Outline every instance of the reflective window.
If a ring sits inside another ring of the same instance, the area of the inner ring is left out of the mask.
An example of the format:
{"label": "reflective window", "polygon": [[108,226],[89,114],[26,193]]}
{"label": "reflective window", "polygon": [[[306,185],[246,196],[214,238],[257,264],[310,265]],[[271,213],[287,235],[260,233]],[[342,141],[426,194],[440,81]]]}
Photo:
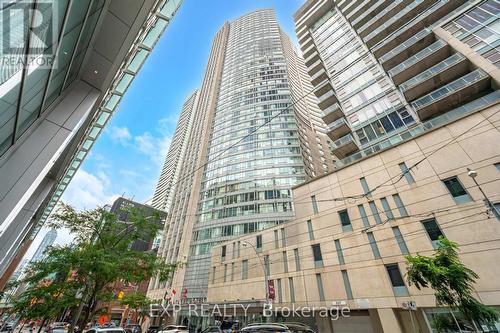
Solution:
{"label": "reflective window", "polygon": [[500,46],[498,42],[500,38],[500,2],[493,0],[486,0],[446,25],[443,27],[448,31],[468,45],[477,52],[482,55],[500,68]]}
{"label": "reflective window", "polygon": [[444,180],[442,181],[456,202],[459,204],[470,202],[472,200],[468,193],[466,191],[457,177],[452,177]]}
{"label": "reflective window", "polygon": [[314,244],[316,245],[312,245],[313,256],[315,265],[315,267],[323,267],[323,261],[321,249],[320,244]]}

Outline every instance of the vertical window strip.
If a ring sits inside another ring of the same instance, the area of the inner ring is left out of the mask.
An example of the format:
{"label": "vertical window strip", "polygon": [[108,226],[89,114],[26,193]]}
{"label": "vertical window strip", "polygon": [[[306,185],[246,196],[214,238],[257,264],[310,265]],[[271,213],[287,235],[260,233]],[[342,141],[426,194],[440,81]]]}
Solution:
{"label": "vertical window strip", "polygon": [[278,303],[282,303],[283,301],[282,294],[282,290],[281,279],[277,279],[277,289],[278,299]]}
{"label": "vertical window strip", "polygon": [[279,248],[279,241],[278,230],[274,230],[274,234],[275,248]]}
{"label": "vertical window strip", "polygon": [[282,247],[286,247],[286,235],[285,228],[281,228],[281,237]]}
{"label": "vertical window strip", "polygon": [[311,196],[312,205],[313,209],[313,213],[316,214],[319,212],[318,206],[317,202],[316,197],[314,194],[313,196]]}
{"label": "vertical window strip", "polygon": [[291,304],[292,303],[295,303],[295,297],[294,282],[292,277],[290,277],[289,280],[290,299]]}
{"label": "vertical window strip", "polygon": [[412,184],[416,182],[415,181],[410,171],[404,162],[400,163],[399,162],[399,166],[401,171],[404,175],[405,178],[408,183],[408,184]]}
{"label": "vertical window strip", "polygon": [[248,279],[248,260],[243,260],[242,263],[242,280],[244,280]]}
{"label": "vertical window strip", "polygon": [[375,220],[376,224],[381,224],[382,222],[382,221],[379,214],[377,207],[374,201],[370,201],[369,204],[370,209],[373,217]]}
{"label": "vertical window strip", "polygon": [[366,180],[365,177],[363,177],[359,179],[364,192],[364,194],[365,194],[369,196],[370,192],[370,190]]}
{"label": "vertical window strip", "polygon": [[405,207],[403,202],[400,197],[399,194],[395,193],[397,194],[392,195],[394,201],[401,217],[408,217],[409,214],[408,213]]}
{"label": "vertical window strip", "polygon": [[364,227],[369,228],[370,226],[370,224],[367,216],[366,211],[363,205],[361,203],[359,206],[358,204],[358,209],[363,222]]}
{"label": "vertical window strip", "polygon": [[312,222],[311,220],[307,220],[307,226],[309,235],[309,239],[312,240],[314,240],[314,233],[313,229]]}
{"label": "vertical window strip", "polygon": [[406,255],[409,254],[409,250],[408,249],[405,241],[403,235],[402,235],[400,230],[399,227],[393,227],[392,229],[396,239],[399,247],[402,253],[402,254]]}
{"label": "vertical window strip", "polygon": [[300,257],[299,251],[297,247],[295,250],[294,248],[294,253],[295,261],[296,271],[300,271],[301,270]]}
{"label": "vertical window strip", "polygon": [[341,223],[342,229],[344,232],[348,231],[352,231],[352,225],[347,210],[343,210],[339,212],[338,212]]}
{"label": "vertical window strip", "polygon": [[439,244],[438,245],[439,237],[444,235],[443,234],[437,222],[434,218],[432,218],[427,220],[422,221],[422,223],[429,237],[434,248],[437,248]]}
{"label": "vertical window strip", "polygon": [[223,278],[224,282],[227,282],[227,266],[229,265],[225,264],[224,265],[224,276]]}
{"label": "vertical window strip", "polygon": [[367,234],[373,254],[375,259],[379,259],[381,258],[378,246],[377,245],[375,238],[372,232],[367,232]]}
{"label": "vertical window strip", "polygon": [[392,220],[394,219],[394,216],[391,209],[389,204],[386,198],[385,197],[381,197],[383,198],[380,198],[381,203],[385,213],[387,217],[387,219]]}
{"label": "vertical window strip", "polygon": [[340,240],[336,239],[338,240],[334,240],[336,250],[339,262],[341,265],[345,264],[343,253],[340,242]]}
{"label": "vertical window strip", "polygon": [[323,267],[323,261],[321,249],[320,244],[316,244],[312,246],[313,255],[315,266],[316,268]]}
{"label": "vertical window strip", "polygon": [[284,272],[287,273],[288,273],[288,267],[287,252],[285,251],[282,252],[283,260]]}
{"label": "vertical window strip", "polygon": [[344,285],[346,293],[347,299],[352,300],[353,298],[352,288],[351,287],[347,271],[346,270],[342,270],[341,272],[342,274]]}
{"label": "vertical window strip", "polygon": [[316,276],[317,285],[319,296],[319,300],[321,301],[325,301],[325,298],[323,285],[322,278],[320,273],[317,273]]}

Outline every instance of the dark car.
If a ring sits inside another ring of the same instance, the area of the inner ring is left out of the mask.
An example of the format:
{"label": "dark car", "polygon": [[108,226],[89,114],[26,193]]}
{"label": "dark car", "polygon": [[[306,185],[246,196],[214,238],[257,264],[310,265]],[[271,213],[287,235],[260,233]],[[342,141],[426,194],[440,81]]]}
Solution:
{"label": "dark car", "polygon": [[150,326],[147,330],[147,333],[156,333],[161,330],[161,326],[154,325]]}
{"label": "dark car", "polygon": [[224,333],[221,329],[220,327],[215,326],[211,326],[202,331],[202,333]]}
{"label": "dark car", "polygon": [[126,332],[135,333],[142,333],[142,330],[141,325],[137,324],[133,324],[129,325],[126,325],[124,329],[125,329]]}
{"label": "dark car", "polygon": [[298,323],[258,323],[256,324],[251,324],[242,329],[240,333],[272,333],[276,332],[285,333],[315,333],[311,328],[304,324]]}

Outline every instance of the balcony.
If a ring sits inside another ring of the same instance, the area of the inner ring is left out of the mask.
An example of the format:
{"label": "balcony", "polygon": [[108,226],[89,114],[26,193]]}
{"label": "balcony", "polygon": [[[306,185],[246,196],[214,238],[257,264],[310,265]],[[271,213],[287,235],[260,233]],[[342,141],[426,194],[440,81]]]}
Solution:
{"label": "balcony", "polygon": [[468,0],[440,0],[422,13],[411,20],[391,35],[372,48],[372,51],[377,58],[380,57],[422,30],[426,28],[432,29],[439,20],[446,16],[450,17],[449,15]]}
{"label": "balcony", "polygon": [[320,69],[324,68],[322,63],[321,58],[320,60],[318,56],[318,58],[314,63],[309,66],[308,66],[307,70],[310,77],[314,76]]}
{"label": "balcony", "polygon": [[363,13],[355,18],[352,22],[352,26],[356,29],[358,29],[365,24],[374,17],[380,13],[391,1],[392,0],[378,0],[376,3],[372,4],[370,8],[369,8]]}
{"label": "balcony", "polygon": [[318,106],[323,110],[334,104],[338,102],[337,98],[333,90],[329,90],[329,91],[318,98]]}
{"label": "balcony", "polygon": [[469,70],[467,58],[459,53],[457,53],[428,69],[400,85],[400,87],[407,101],[412,101],[425,94],[462,76],[466,74]]}
{"label": "balcony", "polygon": [[347,134],[339,139],[335,141],[334,141],[332,149],[334,154],[339,158],[341,159],[346,157],[351,154],[357,151],[359,151],[359,148],[352,134]]}
{"label": "balcony", "polygon": [[436,39],[431,29],[427,28],[414,35],[378,59],[385,70],[389,70],[390,69],[429,46],[436,41]]}
{"label": "balcony", "polygon": [[362,26],[358,31],[359,35],[363,38],[369,35],[371,32],[379,27],[391,17],[395,15],[403,9],[407,4],[413,0],[397,0],[389,4],[385,8],[375,15]]}
{"label": "balcony", "polygon": [[364,0],[359,3],[356,7],[350,14],[346,16],[346,17],[350,23],[351,22],[356,18],[367,11],[377,0]]}
{"label": "balcony", "polygon": [[390,70],[388,72],[395,84],[399,85],[420,73],[423,70],[428,68],[447,58],[451,55],[451,49],[449,45],[441,39],[437,41]]}
{"label": "balcony", "polygon": [[303,36],[299,38],[299,44],[302,50],[303,49],[308,48],[312,43],[313,45],[313,39],[310,33],[308,31],[307,33],[303,35]]}
{"label": "balcony", "polygon": [[339,103],[335,103],[322,111],[322,119],[326,125],[334,122],[336,120],[344,116],[344,114],[340,107]]}
{"label": "balcony", "polygon": [[327,128],[327,133],[328,137],[334,141],[352,132],[351,128],[347,121],[344,117],[342,117],[329,124]]}
{"label": "balcony", "polygon": [[415,0],[410,4],[406,6],[394,15],[389,18],[384,24],[374,30],[371,31],[364,39],[368,47],[372,47],[379,42],[400,28],[428,7],[432,5],[436,0]]}
{"label": "balcony", "polygon": [[328,92],[328,91],[333,90],[333,88],[329,80],[326,80],[322,82],[315,87],[314,94],[319,98]]}
{"label": "balcony", "polygon": [[435,117],[442,114],[451,109],[475,99],[480,95],[489,92],[491,85],[491,79],[489,75],[481,69],[478,69],[414,101],[412,105],[416,111],[419,117],[423,121]]}
{"label": "balcony", "polygon": [[319,53],[318,52],[316,48],[309,56],[310,57],[305,58],[305,65],[309,67],[309,66],[315,62],[320,59]]}
{"label": "balcony", "polygon": [[315,86],[319,85],[322,82],[328,79],[328,76],[326,70],[322,67],[317,73],[312,76],[311,77],[311,83]]}
{"label": "balcony", "polygon": [[311,44],[307,46],[303,44],[301,44],[301,48],[303,51],[303,56],[304,58],[308,58],[313,52],[317,50],[316,47],[317,46],[313,43],[311,43]]}

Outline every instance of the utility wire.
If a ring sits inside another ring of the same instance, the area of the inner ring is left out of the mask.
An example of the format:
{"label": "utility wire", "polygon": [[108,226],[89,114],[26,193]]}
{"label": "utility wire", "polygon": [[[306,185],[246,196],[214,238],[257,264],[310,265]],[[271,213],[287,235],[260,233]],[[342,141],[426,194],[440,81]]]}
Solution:
{"label": "utility wire", "polygon": [[[371,258],[348,262],[347,260],[344,264],[329,264],[324,267],[337,266],[347,266],[356,263],[368,261],[374,261],[391,257],[400,257],[405,255],[400,253],[396,255],[383,256],[379,259]],[[414,240],[423,237],[427,238],[428,236],[424,230],[417,230],[406,234],[414,237],[404,237],[405,242],[408,240]],[[396,246],[391,244],[385,246],[378,246],[379,243],[394,240],[397,242],[397,238],[394,236],[375,241],[376,242],[378,250],[388,248]],[[500,240],[500,239],[491,239],[489,240],[459,244],[461,246],[467,246],[491,242]],[[365,251],[353,253],[348,255],[343,254],[344,260],[346,257],[357,256],[364,254],[373,254],[373,250],[371,249]],[[483,218],[478,220],[474,220],[450,226],[450,228],[460,226],[477,223],[485,220]],[[348,249],[353,249],[361,247],[371,246],[371,242],[369,242],[346,248],[341,248],[342,252]],[[313,255],[300,256],[301,263],[304,259],[313,258]],[[284,261],[280,259],[268,262],[271,264],[283,263]],[[327,254],[333,254],[338,252],[335,250],[333,251],[322,251],[322,255]],[[248,269],[253,268],[260,267],[260,264],[249,265]],[[434,251],[434,249],[430,249],[419,252],[429,252]],[[286,274],[285,272],[273,274],[276,275]],[[280,255],[281,251],[274,254]],[[458,218],[452,222],[460,220]],[[470,217],[475,216],[476,214],[469,216]],[[413,252],[409,251],[409,255]],[[255,259],[255,255],[251,258]],[[223,266],[222,262],[219,266]],[[241,269],[237,272],[241,273]],[[291,273],[294,271],[290,271],[287,273]],[[447,225],[445,223],[441,226]],[[211,266],[212,268],[217,266]]]}
{"label": "utility wire", "polygon": [[[431,201],[444,196],[450,196],[450,193],[443,193],[443,194],[435,196],[421,200],[405,205],[401,207],[397,207],[391,208],[390,212],[392,213],[399,212],[399,208],[404,208],[408,211],[408,207],[421,204],[421,203]],[[458,209],[462,208],[464,210],[462,206],[457,206],[455,202],[454,204],[437,209],[433,211],[430,211],[418,214],[408,214],[408,218],[409,217],[417,215],[424,216],[431,216],[435,213],[438,213],[442,210],[447,211],[451,208],[455,207]],[[275,228],[279,226],[284,226],[288,227],[303,223],[305,223],[303,219],[299,220],[296,220],[278,225],[271,228]],[[377,207],[377,213],[366,214],[366,218],[372,218],[378,215],[379,217],[382,213],[386,214],[387,212],[383,210],[379,211],[379,207]],[[295,237],[300,235],[307,234],[307,232],[296,234],[286,235],[287,238]],[[358,218],[350,218],[350,222],[357,221],[363,221],[363,216]],[[481,185],[492,183],[498,181],[497,179],[482,183]],[[479,207],[484,206],[483,202],[477,202],[475,208]],[[327,226],[322,228],[317,229],[317,231],[321,231],[325,229],[328,229],[332,226]],[[352,231],[360,231],[368,229],[364,227],[362,228],[355,229]],[[465,190],[469,190],[476,187],[476,185],[464,188]],[[267,241],[262,244],[269,244],[275,241]],[[257,232],[261,232],[269,229],[265,229],[256,231]],[[244,234],[242,235],[235,235],[238,236],[245,236],[251,234]],[[231,242],[231,240],[225,240],[224,242]],[[376,224],[371,226],[374,227],[380,224]],[[345,234],[346,233],[341,233],[337,235]],[[323,216],[327,214],[325,214],[317,216]],[[205,242],[210,244],[210,241]],[[472,206],[468,205],[467,208]],[[226,237],[225,235],[220,237]]]}
{"label": "utility wire", "polygon": [[[292,250],[303,248],[309,249],[313,245],[318,244],[322,244],[326,242],[333,241],[336,237],[333,235],[329,235],[312,241],[308,239],[296,244],[306,244],[303,246],[294,246]],[[454,222],[466,219],[474,216],[478,216],[478,211],[468,216],[462,216],[439,224],[440,227],[444,228]],[[403,234],[402,236],[405,241],[412,239],[410,236],[419,234],[428,236],[426,230],[419,229]],[[367,243],[359,244],[353,246],[341,248],[342,252],[371,245],[371,241]],[[255,259],[255,253],[250,253],[246,256],[242,256],[232,259],[233,260],[238,262],[246,259]],[[482,217],[481,219],[469,221],[459,224],[454,224],[448,227],[454,227],[485,221]],[[394,240],[397,241],[396,235],[385,238],[376,240],[377,245],[383,242]],[[372,249],[364,252],[357,252],[350,255],[343,255],[346,257],[357,255],[364,253],[372,253]],[[398,226],[406,226],[415,223],[421,223],[421,221],[411,221]],[[358,236],[361,234],[351,234],[346,237],[340,238],[341,241],[354,236]],[[336,249],[332,251],[322,251],[322,255],[326,254],[335,253],[338,251]],[[301,260],[305,258],[313,258],[313,255],[300,256]],[[284,262],[283,260],[274,260],[269,263],[275,263]],[[284,251],[277,251],[272,254],[280,254]],[[283,249],[289,248],[291,246],[279,247]],[[270,251],[279,250],[279,248],[275,248]],[[260,265],[255,264],[251,267],[256,267]],[[474,244],[478,244],[482,242],[475,242]],[[379,249],[385,247],[380,245]],[[227,261],[231,262],[231,258]],[[376,259],[368,259],[372,261]],[[402,219],[401,217],[396,219]],[[325,239],[326,238],[332,238],[330,239]]]}

